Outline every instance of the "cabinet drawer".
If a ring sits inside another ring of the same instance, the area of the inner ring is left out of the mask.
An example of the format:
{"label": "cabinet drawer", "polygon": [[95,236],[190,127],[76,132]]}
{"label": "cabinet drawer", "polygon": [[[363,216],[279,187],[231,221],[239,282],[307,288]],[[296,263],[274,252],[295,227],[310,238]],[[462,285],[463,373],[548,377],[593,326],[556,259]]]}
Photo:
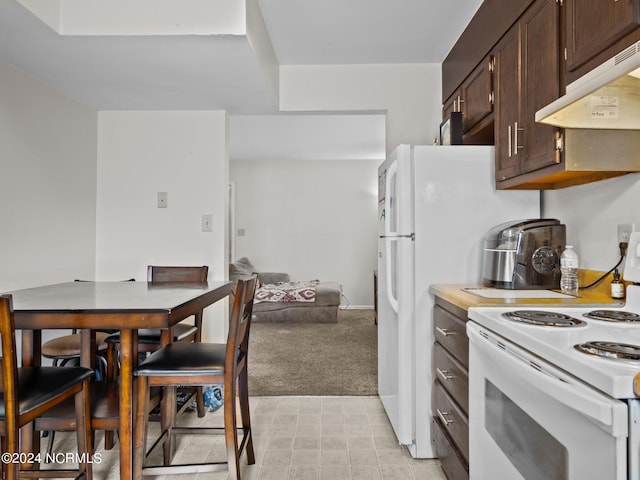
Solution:
{"label": "cabinet drawer", "polygon": [[438,380],[434,384],[434,415],[437,419],[442,427],[452,439],[466,461],[468,462],[469,454],[469,435],[468,420],[466,416],[446,392]]}
{"label": "cabinet drawer", "polygon": [[437,305],[434,308],[434,332],[436,341],[440,343],[445,348],[466,368],[468,367],[468,338],[466,334],[466,322],[460,319]]}
{"label": "cabinet drawer", "polygon": [[469,480],[469,468],[468,464],[454,445],[451,439],[444,430],[444,428],[439,420],[432,419],[433,424],[432,433],[432,440],[436,454],[440,462],[442,470],[444,471],[448,480]]}
{"label": "cabinet drawer", "polygon": [[468,414],[468,371],[445,350],[439,343],[435,343],[434,352],[435,369],[434,374],[435,378],[440,381],[443,386],[467,416]]}

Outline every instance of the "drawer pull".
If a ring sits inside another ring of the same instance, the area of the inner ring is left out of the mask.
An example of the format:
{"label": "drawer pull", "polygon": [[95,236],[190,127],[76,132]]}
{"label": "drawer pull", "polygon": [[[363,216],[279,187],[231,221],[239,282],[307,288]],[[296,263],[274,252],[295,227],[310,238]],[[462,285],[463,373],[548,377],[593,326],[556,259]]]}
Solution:
{"label": "drawer pull", "polygon": [[455,335],[458,333],[452,330],[446,329],[439,327],[435,327],[436,331],[442,335],[446,337],[446,336]]}
{"label": "drawer pull", "polygon": [[455,423],[455,420],[450,420],[445,417],[450,414],[447,412],[442,412],[440,409],[436,409],[437,414],[443,423],[445,427],[449,426],[451,424]]}
{"label": "drawer pull", "polygon": [[446,381],[451,380],[457,378],[457,375],[453,374],[446,370],[442,370],[438,368],[436,368],[436,372],[439,374],[442,379]]}

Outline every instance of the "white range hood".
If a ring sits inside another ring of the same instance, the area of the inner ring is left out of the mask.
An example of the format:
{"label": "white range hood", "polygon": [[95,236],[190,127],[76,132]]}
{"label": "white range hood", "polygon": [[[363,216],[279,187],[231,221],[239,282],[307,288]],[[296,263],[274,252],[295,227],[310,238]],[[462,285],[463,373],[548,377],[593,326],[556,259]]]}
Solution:
{"label": "white range hood", "polygon": [[637,42],[566,87],[566,94],[537,112],[534,119],[538,122],[566,128],[589,129],[640,130],[640,42]]}

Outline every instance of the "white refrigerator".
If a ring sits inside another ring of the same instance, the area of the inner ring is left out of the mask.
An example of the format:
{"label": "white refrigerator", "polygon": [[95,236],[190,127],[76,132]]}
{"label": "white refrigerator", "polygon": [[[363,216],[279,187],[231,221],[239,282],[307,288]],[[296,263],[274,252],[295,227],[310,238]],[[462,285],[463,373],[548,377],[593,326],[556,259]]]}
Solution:
{"label": "white refrigerator", "polygon": [[482,242],[485,234],[491,227],[506,221],[540,217],[540,195],[538,191],[496,191],[494,184],[494,148],[487,146],[421,146],[399,145],[378,169],[379,192],[378,287],[378,385],[379,395],[400,444],[406,445],[414,458],[433,458],[435,454],[431,442],[431,409],[433,330],[433,295],[429,293],[429,285],[455,283],[480,283]]}

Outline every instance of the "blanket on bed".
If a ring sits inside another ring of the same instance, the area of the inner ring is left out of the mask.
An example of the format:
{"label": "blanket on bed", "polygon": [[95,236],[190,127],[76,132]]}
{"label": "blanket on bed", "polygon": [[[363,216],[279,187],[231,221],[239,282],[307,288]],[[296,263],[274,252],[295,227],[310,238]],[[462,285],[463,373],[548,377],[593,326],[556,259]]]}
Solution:
{"label": "blanket on bed", "polygon": [[310,281],[280,282],[275,284],[263,284],[256,290],[254,298],[254,304],[262,302],[314,302],[316,295],[316,286],[320,280],[312,280]]}

